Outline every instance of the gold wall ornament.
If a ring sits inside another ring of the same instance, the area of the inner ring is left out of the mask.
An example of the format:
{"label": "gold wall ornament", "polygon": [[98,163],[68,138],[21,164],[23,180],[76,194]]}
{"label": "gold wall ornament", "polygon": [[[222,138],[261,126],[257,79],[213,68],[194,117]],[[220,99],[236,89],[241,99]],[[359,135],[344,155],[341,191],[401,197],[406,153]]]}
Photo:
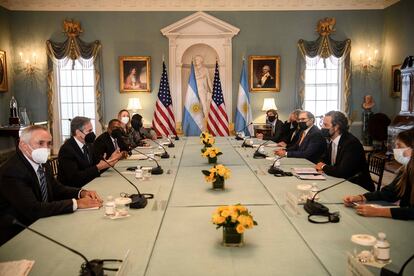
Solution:
{"label": "gold wall ornament", "polygon": [[319,20],[317,26],[317,32],[322,36],[327,36],[334,32],[336,32],[335,31],[334,27],[336,23],[336,19],[334,18],[330,18],[326,17],[326,18]]}
{"label": "gold wall ornament", "polygon": [[69,37],[76,37],[80,35],[83,31],[81,28],[80,22],[74,21],[73,19],[71,20],[67,20],[65,19],[63,23],[64,33]]}

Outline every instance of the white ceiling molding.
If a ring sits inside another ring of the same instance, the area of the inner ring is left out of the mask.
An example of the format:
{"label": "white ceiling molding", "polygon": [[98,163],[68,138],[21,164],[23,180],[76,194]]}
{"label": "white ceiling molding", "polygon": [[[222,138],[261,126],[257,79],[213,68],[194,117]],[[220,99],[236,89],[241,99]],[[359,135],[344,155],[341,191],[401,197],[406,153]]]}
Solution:
{"label": "white ceiling molding", "polygon": [[400,0],[264,0],[166,0],[35,0],[0,0],[0,5],[10,10],[39,11],[196,11],[200,10],[209,11],[277,11],[300,10],[360,10],[383,9],[399,1]]}

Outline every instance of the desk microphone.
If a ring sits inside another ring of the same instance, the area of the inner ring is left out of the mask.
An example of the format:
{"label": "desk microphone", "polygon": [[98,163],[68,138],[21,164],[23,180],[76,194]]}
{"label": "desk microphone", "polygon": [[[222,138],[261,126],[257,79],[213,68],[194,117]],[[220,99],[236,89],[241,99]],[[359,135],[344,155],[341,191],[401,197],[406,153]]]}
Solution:
{"label": "desk microphone", "polygon": [[263,159],[267,157],[267,155],[263,153],[260,153],[259,151],[261,147],[265,145],[272,140],[266,140],[264,143],[260,144],[256,151],[254,152],[253,157],[253,158],[258,159]]}
{"label": "desk microphone", "polygon": [[139,153],[154,161],[157,165],[157,167],[153,167],[151,171],[152,174],[155,175],[159,175],[163,174],[163,170],[155,158],[151,157],[148,155],[136,149],[133,149],[134,151]]}
{"label": "desk microphone", "polygon": [[[171,148],[175,147],[175,145],[172,140],[172,139],[167,136],[167,138],[169,142],[169,144],[167,145],[170,149]],[[177,134],[175,137],[178,138]],[[177,138],[176,140],[178,140]]]}
{"label": "desk microphone", "polygon": [[154,142],[161,147],[162,147],[163,151],[164,149],[164,153],[163,153],[159,156],[163,159],[167,159],[171,157],[170,156],[169,153],[168,153],[163,145],[156,140],[151,140]]}
{"label": "desk microphone", "polygon": [[312,199],[307,199],[306,203],[304,204],[304,208],[307,213],[309,214],[308,219],[309,221],[314,222],[316,222],[310,219],[310,216],[316,215],[319,216],[325,216],[329,217],[329,221],[327,222],[339,222],[339,213],[330,213],[328,208],[322,204],[315,201],[316,196],[320,193],[326,190],[345,182],[360,176],[363,172],[358,172],[358,173],[346,179],[340,181],[323,189],[322,189],[315,193]]}
{"label": "desk microphone", "polygon": [[84,255],[77,251],[51,238],[25,225],[19,221],[14,217],[10,215],[7,215],[7,220],[9,220],[13,225],[17,225],[30,231],[64,248],[81,257],[85,262],[81,266],[80,276],[103,276],[104,274],[103,270],[118,271],[118,268],[104,268],[102,264],[106,261],[122,262],[122,260],[118,260],[112,259],[102,260],[96,259],[89,261]]}
{"label": "desk microphone", "polygon": [[[247,139],[244,139],[243,143],[242,143],[241,147],[246,147],[253,148],[253,144],[250,144],[246,143]],[[252,140],[249,141],[254,142]]]}
{"label": "desk microphone", "polygon": [[101,159],[105,162],[130,184],[135,188],[138,194],[134,194],[127,196],[131,199],[130,208],[137,209],[143,208],[148,204],[147,199],[151,199],[155,196],[152,194],[141,194],[139,190],[135,184],[134,184],[120,172],[113,166],[105,160]]}
{"label": "desk microphone", "polygon": [[245,127],[238,131],[236,131],[236,135],[235,139],[238,140],[245,140],[239,136],[238,133],[242,132],[244,133],[247,128],[254,123],[252,122],[250,122],[250,123],[245,126]]}
{"label": "desk microphone", "polygon": [[277,156],[274,161],[270,168],[268,169],[268,173],[270,174],[274,174],[281,171],[279,170],[281,169],[276,168],[275,166],[276,162],[282,159],[283,158],[285,157],[283,156],[284,157],[278,156]]}

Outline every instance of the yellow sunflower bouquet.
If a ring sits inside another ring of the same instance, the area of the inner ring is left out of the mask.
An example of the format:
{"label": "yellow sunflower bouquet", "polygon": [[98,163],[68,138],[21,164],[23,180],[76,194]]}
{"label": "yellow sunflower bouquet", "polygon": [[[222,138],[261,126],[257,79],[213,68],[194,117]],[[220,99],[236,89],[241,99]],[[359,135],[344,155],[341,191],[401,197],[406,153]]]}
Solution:
{"label": "yellow sunflower bouquet", "polygon": [[214,145],[215,141],[215,137],[210,134],[208,133],[210,132],[204,131],[206,132],[202,132],[200,136],[201,140],[201,143],[204,144],[204,147],[212,147]]}
{"label": "yellow sunflower bouquet", "polygon": [[216,147],[207,147],[202,150],[202,156],[208,158],[208,162],[211,163],[217,163],[217,156],[224,154],[220,151],[220,149]]}
{"label": "yellow sunflower bouquet", "polygon": [[258,225],[251,214],[246,207],[240,204],[236,204],[238,205],[221,206],[216,209],[212,216],[212,220],[213,224],[217,225],[217,229],[223,226],[223,245],[228,246],[241,246],[243,243],[243,234],[246,229],[250,229],[257,225]]}
{"label": "yellow sunflower bouquet", "polygon": [[202,170],[202,172],[205,176],[205,180],[208,182],[213,184],[213,189],[224,189],[224,180],[230,178],[231,174],[231,170],[226,167],[223,165],[219,164],[214,166],[209,170]]}

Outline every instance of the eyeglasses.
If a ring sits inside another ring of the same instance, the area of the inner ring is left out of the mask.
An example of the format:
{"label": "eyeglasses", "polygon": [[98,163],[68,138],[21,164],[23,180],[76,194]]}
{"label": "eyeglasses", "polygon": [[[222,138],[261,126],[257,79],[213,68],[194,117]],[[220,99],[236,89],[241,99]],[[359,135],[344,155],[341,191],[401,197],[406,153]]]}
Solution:
{"label": "eyeglasses", "polygon": [[298,118],[298,122],[307,122],[310,120],[307,118]]}

